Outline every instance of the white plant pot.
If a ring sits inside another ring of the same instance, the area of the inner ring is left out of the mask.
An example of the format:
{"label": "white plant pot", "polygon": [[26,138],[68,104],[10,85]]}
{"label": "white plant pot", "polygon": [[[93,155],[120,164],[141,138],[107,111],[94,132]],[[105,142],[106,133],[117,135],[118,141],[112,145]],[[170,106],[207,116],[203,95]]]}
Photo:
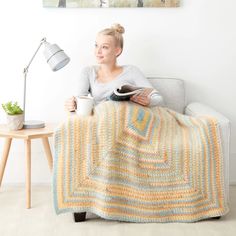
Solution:
{"label": "white plant pot", "polygon": [[7,115],[7,125],[10,131],[11,130],[19,130],[23,128],[24,116],[23,114],[18,114],[20,115]]}

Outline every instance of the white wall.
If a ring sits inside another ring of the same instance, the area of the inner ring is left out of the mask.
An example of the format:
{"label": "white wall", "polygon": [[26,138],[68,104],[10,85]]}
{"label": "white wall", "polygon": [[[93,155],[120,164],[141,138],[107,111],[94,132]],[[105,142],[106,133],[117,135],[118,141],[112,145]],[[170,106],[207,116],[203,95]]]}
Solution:
{"label": "white wall", "polygon": [[[0,103],[10,100],[16,100],[22,103],[23,91],[23,70],[42,38],[46,36],[49,42],[55,42],[61,46],[71,58],[71,63],[60,71],[53,73],[47,66],[42,55],[38,54],[28,72],[27,119],[40,119],[52,122],[57,122],[65,118],[64,105],[64,100],[75,92],[78,76],[82,67],[95,63],[93,55],[94,40],[97,31],[110,25],[115,22],[121,23],[126,28],[125,39],[125,49],[120,59],[120,64],[135,64],[148,76],[160,76],[181,78],[186,81],[187,97],[188,101],[199,101],[208,104],[229,118],[232,122],[231,169],[231,182],[236,182],[235,166],[236,162],[236,110],[234,105],[236,84],[236,69],[234,65],[236,61],[236,30],[235,26],[236,18],[236,0],[182,0],[180,8],[124,9],[43,9],[41,0],[34,1],[30,0],[10,1],[1,1],[0,16],[0,65],[1,69],[0,80]],[[25,165],[23,141],[15,140],[13,144],[3,182],[7,183],[14,182],[24,182]],[[41,142],[34,140],[32,148],[32,181],[38,183],[51,181]],[[0,123],[5,123],[5,114],[0,108]],[[2,152],[3,142],[1,137],[0,144],[0,151]]]}

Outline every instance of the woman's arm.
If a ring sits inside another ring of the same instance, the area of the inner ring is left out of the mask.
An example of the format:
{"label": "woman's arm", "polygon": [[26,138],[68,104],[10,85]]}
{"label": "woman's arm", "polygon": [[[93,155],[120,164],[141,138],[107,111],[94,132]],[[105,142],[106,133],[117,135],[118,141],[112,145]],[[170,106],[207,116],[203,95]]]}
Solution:
{"label": "woman's arm", "polygon": [[132,77],[133,81],[137,87],[146,87],[147,89],[136,95],[132,96],[131,101],[138,103],[145,106],[164,106],[164,100],[160,93],[158,92],[148,80],[138,68],[134,66],[133,65],[130,72],[132,75]]}
{"label": "woman's arm", "polygon": [[82,69],[78,82],[77,92],[77,96],[87,96],[89,93],[90,87],[90,83],[89,78],[91,71],[91,67],[86,67]]}

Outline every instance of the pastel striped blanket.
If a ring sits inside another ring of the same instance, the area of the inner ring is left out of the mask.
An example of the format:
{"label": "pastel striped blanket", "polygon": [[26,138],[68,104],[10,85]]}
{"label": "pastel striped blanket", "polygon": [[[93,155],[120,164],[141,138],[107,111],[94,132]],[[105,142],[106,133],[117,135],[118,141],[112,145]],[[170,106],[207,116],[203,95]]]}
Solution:
{"label": "pastel striped blanket", "polygon": [[223,166],[222,154],[218,124],[213,118],[207,117],[195,118],[181,114],[169,109],[160,107],[147,108],[130,102],[116,102],[108,101],[95,106],[94,116],[84,117],[73,116],[57,128],[54,137],[55,151],[53,173],[53,193],[55,210],[57,214],[68,212],[92,212],[106,219],[134,222],[192,222],[211,217],[224,215],[229,211],[224,191]]}

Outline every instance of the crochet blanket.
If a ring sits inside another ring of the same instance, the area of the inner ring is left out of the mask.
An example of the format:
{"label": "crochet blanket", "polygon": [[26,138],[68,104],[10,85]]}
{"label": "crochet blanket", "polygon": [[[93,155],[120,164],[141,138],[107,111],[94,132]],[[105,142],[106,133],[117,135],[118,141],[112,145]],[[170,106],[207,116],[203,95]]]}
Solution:
{"label": "crochet blanket", "polygon": [[169,109],[160,107],[147,108],[131,102],[117,102],[107,101],[96,106],[93,115],[88,117],[78,116],[73,116],[57,128],[54,137],[55,151],[53,173],[53,193],[55,210],[57,214],[67,212],[92,212],[106,219],[134,222],[192,222],[206,218],[224,215],[229,211],[224,191],[223,166],[222,154],[218,124],[213,118],[207,117],[195,118],[181,114]]}

